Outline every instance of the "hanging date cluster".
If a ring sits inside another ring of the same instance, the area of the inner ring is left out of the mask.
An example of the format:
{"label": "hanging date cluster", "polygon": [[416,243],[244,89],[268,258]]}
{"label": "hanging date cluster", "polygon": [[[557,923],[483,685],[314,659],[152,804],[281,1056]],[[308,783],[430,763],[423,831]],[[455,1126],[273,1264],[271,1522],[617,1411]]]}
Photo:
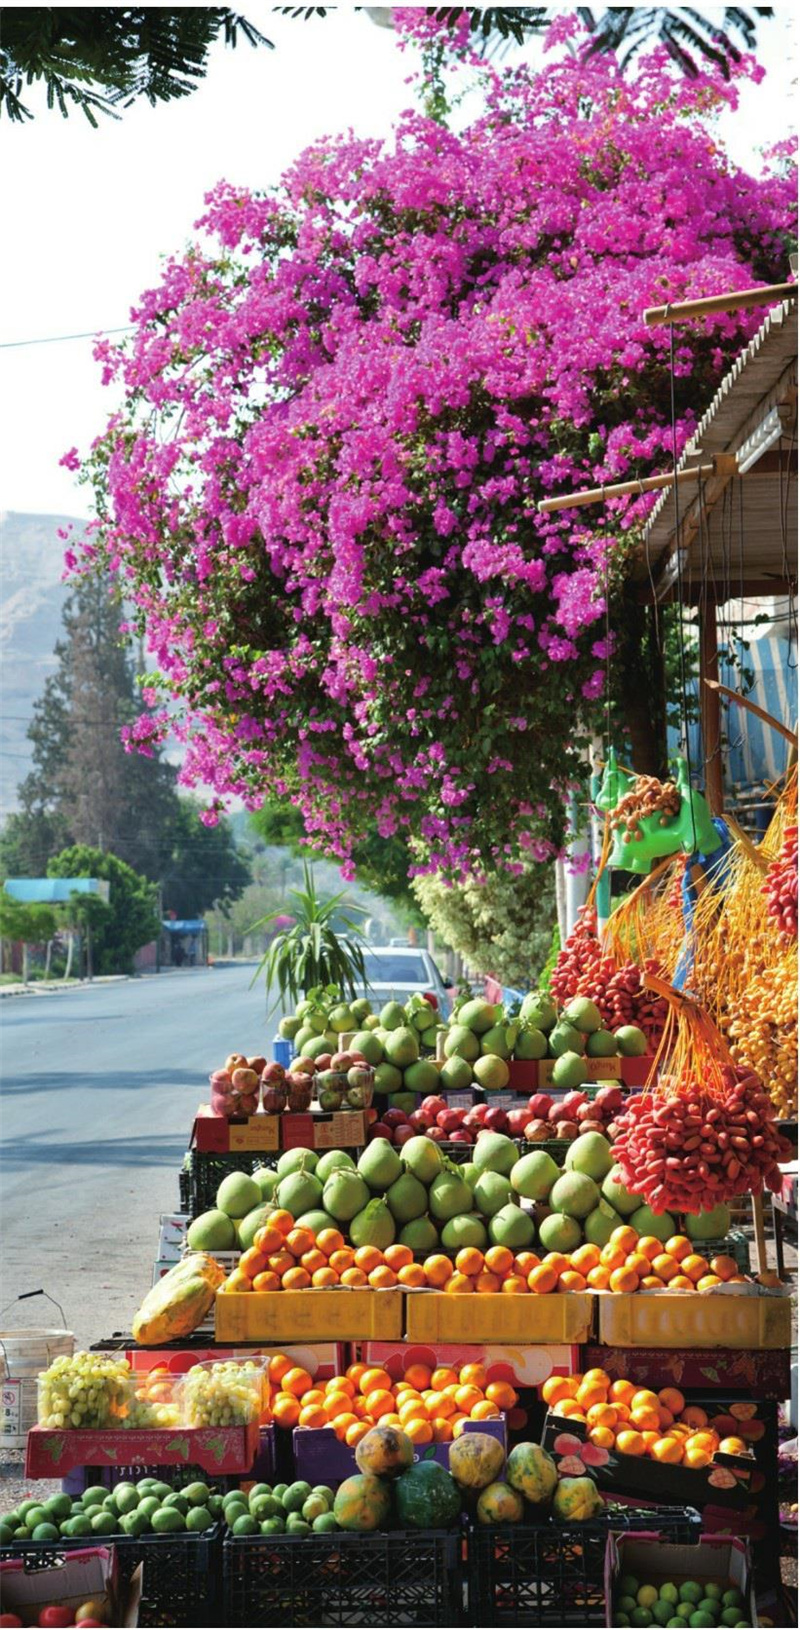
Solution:
{"label": "hanging date cluster", "polygon": [[769,915],[777,923],[782,934],[788,940],[798,940],[798,827],[794,825],[786,828],[781,854],[770,864],[762,891],[767,897]]}
{"label": "hanging date cluster", "polygon": [[652,958],[645,961],[642,968],[631,962],[619,967],[613,958],[604,952],[597,935],[595,914],[589,913],[581,916],[557,958],[551,979],[551,993],[561,1006],[566,1006],[574,997],[581,996],[593,1000],[601,1012],[604,1028],[614,1031],[623,1026],[634,1025],[647,1035],[649,1052],[656,1051],[666,1022],[667,1006],[663,999],[643,986],[643,973],[663,974],[663,969]]}
{"label": "hanging date cluster", "polygon": [[707,1082],[668,1097],[669,1083],[663,1079],[659,1092],[635,1098],[618,1122],[619,1129],[613,1150],[628,1189],[643,1196],[654,1212],[712,1210],[716,1205],[745,1193],[760,1193],[765,1185],[776,1192],[782,1180],[777,1161],[788,1158],[791,1146],[776,1128],[772,1103],[753,1072],[726,1065]]}

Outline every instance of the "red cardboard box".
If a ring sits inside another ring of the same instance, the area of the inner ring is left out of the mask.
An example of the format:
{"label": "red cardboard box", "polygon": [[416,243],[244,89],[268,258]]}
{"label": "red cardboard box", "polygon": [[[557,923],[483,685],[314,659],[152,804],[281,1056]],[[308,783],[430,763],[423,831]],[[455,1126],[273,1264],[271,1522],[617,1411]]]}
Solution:
{"label": "red cardboard box", "polygon": [[339,1148],[361,1148],[366,1142],[366,1119],[363,1111],[349,1110],[340,1110],[332,1112],[322,1112],[284,1113],[275,1119],[280,1125],[281,1147],[285,1150],[301,1147],[317,1150]]}
{"label": "red cardboard box", "polygon": [[[241,1346],[221,1345],[206,1347],[165,1348],[161,1349],[134,1347],[126,1350],[124,1355],[133,1370],[138,1373],[146,1373],[156,1366],[164,1367],[173,1374],[183,1374],[195,1364],[211,1361],[215,1362],[267,1358],[272,1357],[278,1348],[263,1345]],[[292,1361],[293,1365],[306,1369],[315,1381],[323,1381],[344,1373],[348,1361],[345,1344],[341,1342],[322,1342],[313,1344],[280,1346],[280,1352]]]}
{"label": "red cardboard box", "polygon": [[230,1120],[214,1112],[209,1105],[200,1105],[193,1126],[190,1146],[201,1152],[223,1153],[262,1152],[276,1151],[279,1146],[279,1122],[281,1117],[260,1113],[241,1120]]}
{"label": "red cardboard box", "polygon": [[250,1470],[259,1448],[259,1426],[255,1424],[244,1427],[154,1429],[54,1430],[34,1426],[28,1433],[26,1456],[26,1477],[53,1478],[77,1466],[96,1465],[198,1465],[216,1475],[245,1473]]}
{"label": "red cardboard box", "polygon": [[411,1365],[421,1363],[433,1368],[446,1366],[457,1371],[465,1364],[480,1363],[486,1370],[489,1381],[507,1381],[518,1387],[538,1387],[552,1374],[573,1374],[581,1370],[580,1347],[571,1345],[535,1345],[515,1346],[496,1344],[438,1344],[434,1347],[418,1343],[398,1343],[367,1340],[354,1345],[354,1352],[358,1361],[385,1368],[394,1381],[399,1381]]}

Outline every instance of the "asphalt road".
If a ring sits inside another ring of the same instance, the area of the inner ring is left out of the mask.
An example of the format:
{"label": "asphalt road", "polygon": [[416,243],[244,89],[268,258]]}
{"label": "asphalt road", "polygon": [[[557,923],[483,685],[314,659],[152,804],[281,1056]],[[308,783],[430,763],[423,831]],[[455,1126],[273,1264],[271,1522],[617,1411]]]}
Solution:
{"label": "asphalt road", "polygon": [[61,1323],[54,1309],[42,1300],[15,1303],[21,1293],[42,1288],[59,1302],[80,1346],[129,1327],[131,1318],[151,1282],[160,1213],[179,1209],[178,1178],[196,1105],[207,1096],[207,1076],[233,1050],[267,1053],[278,1015],[267,1027],[263,987],[250,988],[253,964],[177,972],[118,984],[89,986],[51,996],[10,998],[0,1002],[0,1308],[15,1301],[2,1317],[2,1328]]}

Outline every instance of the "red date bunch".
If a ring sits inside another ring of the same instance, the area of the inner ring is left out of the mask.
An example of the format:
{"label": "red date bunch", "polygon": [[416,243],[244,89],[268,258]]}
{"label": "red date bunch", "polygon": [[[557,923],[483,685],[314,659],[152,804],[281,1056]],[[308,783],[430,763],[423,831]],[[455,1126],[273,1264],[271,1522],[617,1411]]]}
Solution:
{"label": "red date bunch", "polygon": [[712,1210],[716,1205],[744,1193],[760,1193],[765,1185],[776,1192],[782,1179],[777,1162],[788,1157],[791,1145],[777,1130],[772,1103],[754,1073],[725,1064],[712,1084],[696,1083],[693,1090],[666,1097],[662,1092],[670,1084],[663,1080],[661,1092],[634,1097],[619,1123],[619,1132],[613,1149],[627,1188],[643,1197],[654,1212]]}
{"label": "red date bunch", "polygon": [[781,854],[770,864],[762,891],[767,897],[769,915],[776,921],[783,936],[788,940],[798,940],[798,831],[797,824],[786,828]]}
{"label": "red date bunch", "polygon": [[652,973],[663,977],[664,971],[656,961],[647,958],[642,968],[631,962],[618,967],[614,959],[605,953],[597,936],[595,915],[591,912],[582,914],[556,960],[550,986],[553,997],[562,1007],[578,996],[590,998],[599,1007],[605,1028],[614,1031],[622,1026],[635,1025],[647,1035],[649,1051],[655,1051],[661,1038],[666,1020],[667,1006],[662,998],[647,990],[643,983],[643,974]]}

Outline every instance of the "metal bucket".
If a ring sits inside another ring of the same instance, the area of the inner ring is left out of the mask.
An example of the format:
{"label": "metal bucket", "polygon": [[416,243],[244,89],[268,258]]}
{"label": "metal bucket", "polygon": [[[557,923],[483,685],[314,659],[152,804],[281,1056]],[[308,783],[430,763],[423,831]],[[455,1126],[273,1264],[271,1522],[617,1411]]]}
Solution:
{"label": "metal bucket", "polygon": [[[72,1356],[75,1349],[75,1335],[64,1328],[45,1329],[21,1328],[8,1331],[0,1330],[0,1385],[2,1400],[0,1411],[0,1450],[25,1447],[28,1430],[37,1422],[37,1378],[60,1355]],[[43,1295],[57,1307],[64,1322],[63,1308],[42,1290],[24,1294],[16,1300],[23,1300],[31,1296]]]}

